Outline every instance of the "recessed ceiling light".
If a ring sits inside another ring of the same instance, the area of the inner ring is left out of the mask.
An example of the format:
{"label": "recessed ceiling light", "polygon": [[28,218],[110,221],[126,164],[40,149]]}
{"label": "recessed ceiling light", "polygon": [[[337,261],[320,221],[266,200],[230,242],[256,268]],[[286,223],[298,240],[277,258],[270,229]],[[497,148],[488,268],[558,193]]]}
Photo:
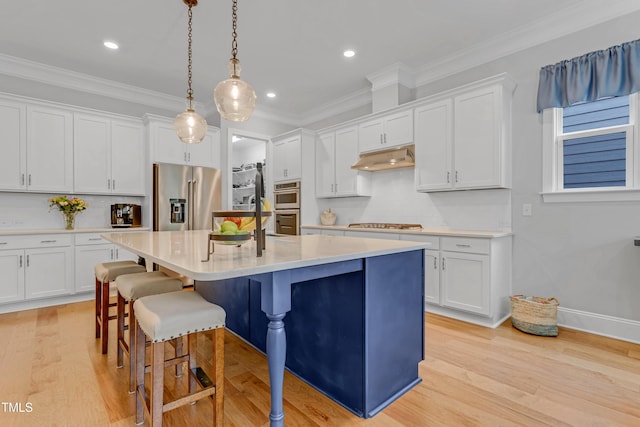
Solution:
{"label": "recessed ceiling light", "polygon": [[276,97],[276,93],[272,92],[267,92],[266,95],[268,98],[274,98]]}
{"label": "recessed ceiling light", "polygon": [[106,41],[102,44],[106,47],[113,50],[117,50],[119,48],[118,44],[112,41]]}
{"label": "recessed ceiling light", "polygon": [[348,49],[343,52],[343,55],[348,58],[355,56],[355,52],[354,50]]}

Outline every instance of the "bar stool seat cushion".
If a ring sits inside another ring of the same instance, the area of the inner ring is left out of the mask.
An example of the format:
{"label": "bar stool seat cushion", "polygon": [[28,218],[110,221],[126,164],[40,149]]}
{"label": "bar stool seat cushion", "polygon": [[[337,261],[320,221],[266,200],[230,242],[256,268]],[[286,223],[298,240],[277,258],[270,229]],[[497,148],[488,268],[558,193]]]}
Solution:
{"label": "bar stool seat cushion", "polygon": [[135,301],[134,308],[136,319],[141,328],[152,342],[162,342],[200,331],[205,331],[225,326],[226,313],[222,307],[207,301],[195,291],[181,291],[147,296]]}
{"label": "bar stool seat cushion", "polygon": [[116,286],[121,296],[127,301],[133,301],[145,296],[163,293],[182,291],[183,285],[182,281],[176,278],[172,278],[160,271],[148,272],[129,274],[118,276],[115,281]]}
{"label": "bar stool seat cushion", "polygon": [[146,268],[133,261],[120,261],[101,263],[96,264],[94,268],[95,276],[98,281],[103,283],[110,282],[114,280],[121,275],[146,272]]}

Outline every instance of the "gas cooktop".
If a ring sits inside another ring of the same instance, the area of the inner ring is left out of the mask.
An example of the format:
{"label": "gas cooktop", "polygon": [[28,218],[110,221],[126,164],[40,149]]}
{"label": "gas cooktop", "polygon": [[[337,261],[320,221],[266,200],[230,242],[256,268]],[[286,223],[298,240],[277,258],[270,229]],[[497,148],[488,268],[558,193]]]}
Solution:
{"label": "gas cooktop", "polygon": [[423,228],[420,224],[410,224],[388,223],[352,223],[347,226],[350,228],[362,228],[385,229],[389,229],[412,230],[419,230]]}

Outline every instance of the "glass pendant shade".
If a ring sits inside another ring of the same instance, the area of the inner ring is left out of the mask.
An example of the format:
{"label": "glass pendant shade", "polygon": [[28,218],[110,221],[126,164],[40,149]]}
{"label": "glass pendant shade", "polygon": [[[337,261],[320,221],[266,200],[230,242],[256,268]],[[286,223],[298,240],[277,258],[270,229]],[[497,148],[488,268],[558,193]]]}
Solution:
{"label": "glass pendant shade", "polygon": [[248,120],[254,111],[256,103],[256,95],[252,86],[239,78],[240,70],[240,62],[236,59],[231,59],[229,66],[231,77],[219,83],[214,90],[214,100],[217,108],[222,118],[226,120],[238,122]]}
{"label": "glass pendant shade", "polygon": [[200,143],[203,139],[207,131],[207,124],[205,119],[192,109],[188,108],[187,110],[179,114],[174,121],[173,125],[180,140],[185,143],[191,144]]}

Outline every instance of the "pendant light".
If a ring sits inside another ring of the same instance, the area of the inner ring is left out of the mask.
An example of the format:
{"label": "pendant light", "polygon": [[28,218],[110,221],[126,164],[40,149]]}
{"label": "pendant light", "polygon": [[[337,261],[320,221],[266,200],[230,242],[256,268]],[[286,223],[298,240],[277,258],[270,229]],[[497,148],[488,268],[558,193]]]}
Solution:
{"label": "pendant light", "polygon": [[229,68],[230,78],[219,83],[214,90],[214,100],[221,117],[229,121],[245,121],[249,119],[255,107],[256,101],[256,95],[252,86],[240,79],[240,75],[241,69],[240,62],[237,58],[237,0],[233,0],[232,5],[232,57],[229,63]]}
{"label": "pendant light", "polygon": [[176,117],[173,124],[179,138],[182,142],[190,144],[199,143],[203,140],[207,130],[207,124],[204,118],[197,113],[193,108],[192,104],[193,100],[192,79],[192,7],[197,5],[197,0],[182,0],[188,7],[188,80],[187,103],[187,109]]}

